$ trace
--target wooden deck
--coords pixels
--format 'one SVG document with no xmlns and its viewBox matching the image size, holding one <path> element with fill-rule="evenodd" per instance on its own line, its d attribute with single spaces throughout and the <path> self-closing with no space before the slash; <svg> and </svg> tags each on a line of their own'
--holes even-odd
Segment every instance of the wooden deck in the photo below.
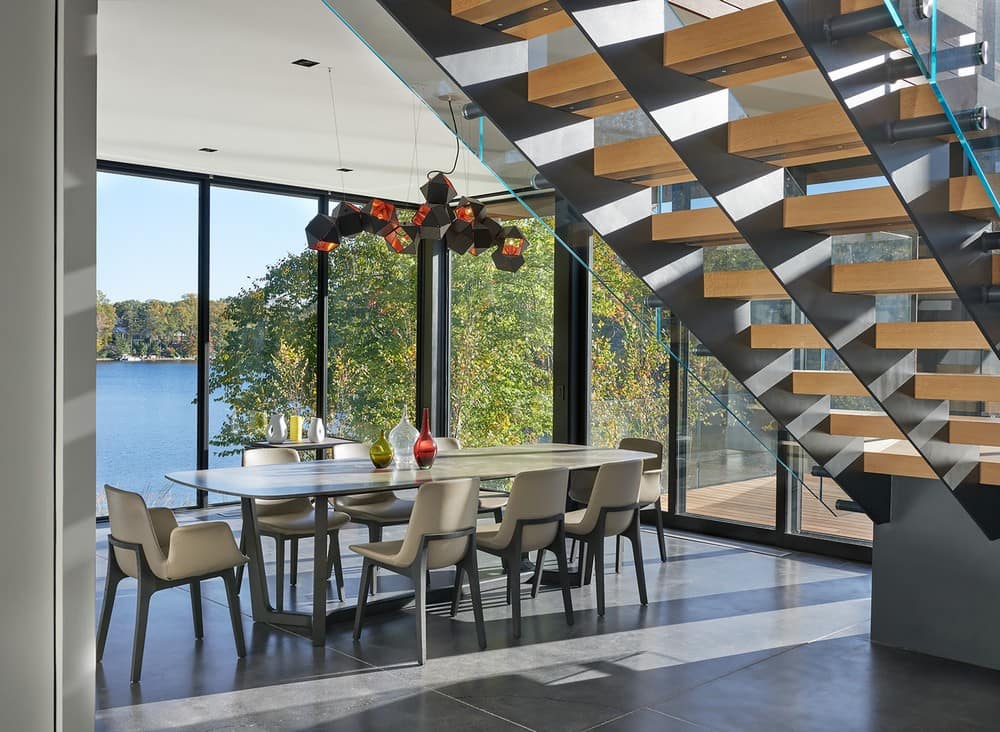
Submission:
<svg viewBox="0 0 1000 732">
<path fill-rule="evenodd" d="M 759 478 L 692 489 L 687 492 L 687 513 L 714 518 L 773 527 L 775 523 L 775 476 L 766 476 Z M 801 501 L 801 518 L 800 527 L 802 532 L 867 541 L 872 541 L 872 522 L 866 515 L 858 513 L 838 511 L 833 515 L 812 495 L 803 489 Z M 831 480 L 824 480 L 823 493 L 824 502 L 832 509 L 838 499 L 849 500 L 848 496 Z M 819 493 L 818 478 L 810 477 L 806 480 L 814 492 Z"/>
</svg>

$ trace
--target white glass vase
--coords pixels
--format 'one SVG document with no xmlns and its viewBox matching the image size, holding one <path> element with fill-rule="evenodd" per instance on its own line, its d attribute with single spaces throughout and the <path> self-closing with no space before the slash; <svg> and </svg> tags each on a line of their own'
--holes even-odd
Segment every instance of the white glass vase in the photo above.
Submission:
<svg viewBox="0 0 1000 732">
<path fill-rule="evenodd" d="M 390 431 L 388 439 L 395 455 L 394 462 L 396 467 L 400 469 L 414 468 L 416 464 L 413 455 L 413 446 L 419 434 L 418 430 L 408 420 L 407 408 L 404 402 L 402 406 L 402 415 L 398 424 Z"/>
</svg>

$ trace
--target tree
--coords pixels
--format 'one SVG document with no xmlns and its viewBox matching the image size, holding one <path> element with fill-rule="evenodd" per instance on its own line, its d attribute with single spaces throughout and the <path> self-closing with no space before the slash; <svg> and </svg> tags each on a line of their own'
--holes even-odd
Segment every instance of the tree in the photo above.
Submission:
<svg viewBox="0 0 1000 732">
<path fill-rule="evenodd" d="M 96 350 L 99 355 L 103 354 L 108 348 L 114 336 L 116 321 L 115 307 L 111 303 L 103 291 L 98 290 L 96 305 Z"/>
</svg>

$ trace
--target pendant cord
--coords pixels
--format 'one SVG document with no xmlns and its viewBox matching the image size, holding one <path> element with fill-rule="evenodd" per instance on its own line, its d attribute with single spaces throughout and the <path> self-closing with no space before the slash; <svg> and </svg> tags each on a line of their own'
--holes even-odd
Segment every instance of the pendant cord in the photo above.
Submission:
<svg viewBox="0 0 1000 732">
<path fill-rule="evenodd" d="M 344 175 L 344 170 L 338 120 L 332 67 L 328 67 L 328 81 L 335 137 L 337 155 L 341 184 L 341 197 L 346 202 L 346 185 Z"/>
<path fill-rule="evenodd" d="M 433 175 L 438 173 L 446 175 L 450 175 L 454 173 L 457 168 L 460 155 L 460 143 L 457 126 L 457 121 L 455 113 L 453 100 L 449 99 L 448 102 L 452 125 L 451 129 L 455 138 L 455 154 L 452 166 L 449 171 L 432 170 L 427 173 L 427 178 L 430 179 Z"/>
</svg>

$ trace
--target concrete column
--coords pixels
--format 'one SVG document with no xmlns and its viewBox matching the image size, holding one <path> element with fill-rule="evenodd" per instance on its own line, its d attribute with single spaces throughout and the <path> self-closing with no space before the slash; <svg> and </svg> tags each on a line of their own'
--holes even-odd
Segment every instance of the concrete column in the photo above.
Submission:
<svg viewBox="0 0 1000 732">
<path fill-rule="evenodd" d="M 988 539 L 945 486 L 939 480 L 893 477 L 892 482 L 891 522 L 875 526 L 873 558 L 871 638 L 873 642 L 1000 670 L 1000 636 L 997 632 L 997 618 L 1000 611 L 1000 542 Z"/>
<path fill-rule="evenodd" d="M 0 255 L 0 405 L 0 494 L 4 498 L 0 521 L 0 654 L 7 670 L 0 688 L 1 727 L 13 730 L 93 730 L 94 686 L 94 440 L 96 0 L 7 0 L 0 7 L 0 130 Z"/>
</svg>

